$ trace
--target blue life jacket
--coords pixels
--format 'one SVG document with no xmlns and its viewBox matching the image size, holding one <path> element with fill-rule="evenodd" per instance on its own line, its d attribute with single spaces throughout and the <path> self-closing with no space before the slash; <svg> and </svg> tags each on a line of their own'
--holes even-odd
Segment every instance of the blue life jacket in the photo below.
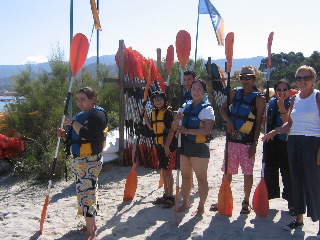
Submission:
<svg viewBox="0 0 320 240">
<path fill-rule="evenodd" d="M 204 122 L 200 120 L 198 116 L 202 109 L 212 105 L 208 102 L 203 102 L 195 107 L 193 109 L 192 105 L 192 101 L 188 103 L 187 103 L 183 112 L 184 116 L 182 121 L 182 125 L 187 128 L 190 129 L 195 129 L 204 128 Z M 206 136 L 199 136 L 188 134 L 187 135 L 188 140 L 194 143 L 204 143 L 208 142 L 213 139 L 212 138 L 211 134 Z"/>
<path fill-rule="evenodd" d="M 233 121 L 236 129 L 241 132 L 247 134 L 248 134 L 253 130 L 254 122 L 255 124 L 256 115 L 255 98 L 263 94 L 259 90 L 254 90 L 244 97 L 243 94 L 243 88 L 239 86 L 236 90 L 236 95 L 234 101 L 232 105 L 231 114 L 231 118 Z"/>
<path fill-rule="evenodd" d="M 90 156 L 92 153 L 91 144 L 91 140 L 83 139 L 77 134 L 73 128 L 69 127 L 69 133 L 71 128 L 71 140 L 72 154 L 77 157 Z M 106 112 L 103 108 L 99 107 L 97 107 L 86 113 L 82 111 L 77 114 L 74 118 L 82 125 L 86 125 L 86 119 L 94 113 L 94 112 L 99 111 L 103 111 L 106 117 L 106 127 L 104 131 L 104 139 L 101 139 L 101 141 L 104 141 L 104 146 L 105 144 L 105 139 L 108 129 L 107 124 L 108 126 L 108 120 Z"/>
<path fill-rule="evenodd" d="M 186 90 L 183 96 L 183 103 L 187 103 L 186 104 L 190 102 L 191 100 L 192 102 L 192 96 L 190 91 L 188 90 Z"/>
<path fill-rule="evenodd" d="M 267 125 L 267 132 L 269 132 L 274 129 L 283 125 L 283 120 L 282 122 L 281 115 L 279 109 L 277 105 L 277 99 L 273 97 L 274 98 L 271 98 L 268 109 L 268 117 L 269 117 Z M 284 102 L 285 109 L 288 110 L 290 103 L 291 99 L 289 96 Z M 285 133 L 284 133 L 276 135 L 278 136 L 280 140 L 285 141 L 286 141 L 287 137 L 287 134 Z"/>
</svg>

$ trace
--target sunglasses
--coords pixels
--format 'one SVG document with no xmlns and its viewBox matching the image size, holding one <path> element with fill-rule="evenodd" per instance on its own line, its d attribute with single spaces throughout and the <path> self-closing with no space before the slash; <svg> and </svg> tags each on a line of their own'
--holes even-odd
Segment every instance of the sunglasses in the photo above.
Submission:
<svg viewBox="0 0 320 240">
<path fill-rule="evenodd" d="M 287 91 L 289 90 L 285 88 L 283 89 L 279 89 L 281 88 L 275 90 L 279 92 L 280 91 Z"/>
<path fill-rule="evenodd" d="M 160 96 L 158 97 L 153 98 L 154 103 L 155 101 L 159 101 L 163 99 L 164 98 Z"/>
<path fill-rule="evenodd" d="M 240 76 L 240 80 L 252 80 L 254 77 L 255 76 Z"/>
<path fill-rule="evenodd" d="M 311 80 L 311 76 L 306 76 L 304 77 L 298 76 L 295 78 L 297 82 L 304 81 L 310 81 Z"/>
</svg>

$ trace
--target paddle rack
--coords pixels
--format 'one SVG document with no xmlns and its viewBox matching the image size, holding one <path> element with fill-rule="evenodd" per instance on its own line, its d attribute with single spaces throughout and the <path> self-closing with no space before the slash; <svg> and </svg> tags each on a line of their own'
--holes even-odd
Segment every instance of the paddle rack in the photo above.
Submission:
<svg viewBox="0 0 320 240">
<path fill-rule="evenodd" d="M 129 157 L 126 156 L 127 152 L 125 150 L 127 146 L 125 146 L 125 133 L 124 128 L 128 129 L 128 125 L 126 124 L 128 121 L 128 116 L 126 116 L 126 110 L 128 110 L 128 105 L 130 105 L 126 92 L 128 92 L 128 89 L 131 89 L 136 92 L 136 89 L 139 89 L 141 94 L 141 89 L 148 87 L 146 81 L 132 82 L 128 81 L 128 77 L 125 72 L 125 47 L 124 40 L 120 40 L 119 43 L 118 60 L 119 76 L 117 79 L 111 78 L 104 78 L 103 81 L 105 83 L 113 83 L 115 88 L 119 88 L 119 166 L 128 166 L 128 162 L 125 160 Z M 156 68 L 158 72 L 161 72 L 161 50 L 159 47 L 157 50 L 157 64 Z M 139 142 L 139 137 L 137 141 Z"/>
</svg>

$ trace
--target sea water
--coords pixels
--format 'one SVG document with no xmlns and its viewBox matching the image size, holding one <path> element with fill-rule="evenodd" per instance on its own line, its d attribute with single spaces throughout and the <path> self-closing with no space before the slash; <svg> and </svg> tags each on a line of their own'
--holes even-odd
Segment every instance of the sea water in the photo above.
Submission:
<svg viewBox="0 0 320 240">
<path fill-rule="evenodd" d="M 8 102 L 12 102 L 16 99 L 14 97 L 10 96 L 0 96 L 0 113 L 4 112 L 4 111 L 6 104 L 10 103 Z"/>
</svg>

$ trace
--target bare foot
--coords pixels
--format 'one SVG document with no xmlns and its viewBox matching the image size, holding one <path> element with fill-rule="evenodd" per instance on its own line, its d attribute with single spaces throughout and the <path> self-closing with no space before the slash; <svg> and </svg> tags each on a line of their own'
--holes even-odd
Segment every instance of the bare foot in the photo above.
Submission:
<svg viewBox="0 0 320 240">
<path fill-rule="evenodd" d="M 198 207 L 197 210 L 196 210 L 193 212 L 192 212 L 191 216 L 197 216 L 201 217 L 203 215 L 204 211 L 204 207 Z"/>
<path fill-rule="evenodd" d="M 177 212 L 181 212 L 189 208 L 189 206 L 187 205 L 184 205 L 180 206 L 178 209 L 177 207 Z"/>
<path fill-rule="evenodd" d="M 85 226 L 84 226 L 79 230 L 83 231 L 87 231 L 87 227 Z M 97 231 L 98 227 L 96 226 L 94 226 L 94 230 Z"/>
<path fill-rule="evenodd" d="M 84 240 L 96 240 L 96 238 L 95 234 L 92 235 L 86 234 Z"/>
</svg>

